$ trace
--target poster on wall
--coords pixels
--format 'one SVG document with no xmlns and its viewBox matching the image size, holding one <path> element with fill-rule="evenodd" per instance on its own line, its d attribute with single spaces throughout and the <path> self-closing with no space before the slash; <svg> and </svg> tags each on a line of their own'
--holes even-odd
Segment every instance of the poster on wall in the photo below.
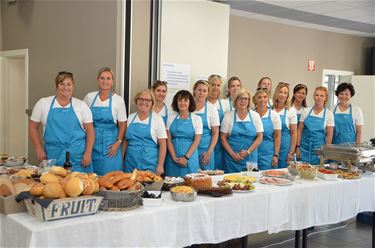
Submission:
<svg viewBox="0 0 375 248">
<path fill-rule="evenodd" d="M 163 72 L 163 76 L 162 80 L 167 81 L 169 90 L 170 89 L 189 89 L 190 79 L 191 66 L 187 64 L 186 64 L 164 63 L 162 67 Z"/>
</svg>

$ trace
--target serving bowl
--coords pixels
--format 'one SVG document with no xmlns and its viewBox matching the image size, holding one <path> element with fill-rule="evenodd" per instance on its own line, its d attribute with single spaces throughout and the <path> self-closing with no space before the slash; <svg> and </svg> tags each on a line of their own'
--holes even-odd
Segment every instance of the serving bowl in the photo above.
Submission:
<svg viewBox="0 0 375 248">
<path fill-rule="evenodd" d="M 310 180 L 314 179 L 317 174 L 317 168 L 309 164 L 301 164 L 297 166 L 297 170 L 298 174 L 301 178 Z"/>
</svg>

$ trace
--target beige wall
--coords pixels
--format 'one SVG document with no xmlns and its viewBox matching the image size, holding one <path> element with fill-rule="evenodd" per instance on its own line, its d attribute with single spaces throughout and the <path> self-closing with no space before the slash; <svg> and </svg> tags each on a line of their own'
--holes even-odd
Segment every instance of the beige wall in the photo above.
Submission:
<svg viewBox="0 0 375 248">
<path fill-rule="evenodd" d="M 1 18 L 2 14 L 2 5 L 0 2 L 0 51 L 2 51 L 2 42 L 3 38 L 2 33 L 2 16 Z"/>
<path fill-rule="evenodd" d="M 292 86 L 298 83 L 307 83 L 311 89 L 314 88 L 322 83 L 322 69 L 331 69 L 349 71 L 354 71 L 356 75 L 365 73 L 365 59 L 366 48 L 370 47 L 375 45 L 374 39 L 366 38 L 323 31 L 302 28 L 255 20 L 243 17 L 231 16 L 230 21 L 229 55 L 228 64 L 228 77 L 235 75 L 240 77 L 245 86 L 253 92 L 260 77 L 267 75 L 273 79 L 274 86 L 280 81 L 289 82 Z M 307 65 L 308 59 L 314 59 L 316 62 L 316 72 L 307 72 Z"/>
</svg>

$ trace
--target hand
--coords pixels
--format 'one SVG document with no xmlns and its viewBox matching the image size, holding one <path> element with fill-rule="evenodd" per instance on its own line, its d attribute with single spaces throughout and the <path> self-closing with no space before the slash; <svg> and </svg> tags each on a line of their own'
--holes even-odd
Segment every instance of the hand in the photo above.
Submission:
<svg viewBox="0 0 375 248">
<path fill-rule="evenodd" d="M 117 151 L 120 145 L 120 143 L 116 141 L 115 143 L 107 147 L 108 149 L 107 156 L 111 158 L 112 157 L 116 156 L 117 155 Z"/>
<path fill-rule="evenodd" d="M 83 155 L 81 162 L 81 163 L 83 166 L 84 167 L 90 166 L 89 165 L 91 162 L 91 153 L 87 152 L 86 151 Z"/>
<path fill-rule="evenodd" d="M 46 159 L 46 154 L 44 149 L 42 148 L 37 149 L 35 150 L 37 157 L 38 160 L 41 161 Z"/>
<path fill-rule="evenodd" d="M 288 153 L 287 158 L 287 163 L 291 162 L 293 158 L 293 154 L 292 153 Z"/>
<path fill-rule="evenodd" d="M 204 153 L 201 160 L 201 164 L 204 166 L 208 165 L 210 163 L 210 159 L 211 155 L 209 152 L 205 152 L 207 153 Z"/>
<path fill-rule="evenodd" d="M 248 154 L 247 150 L 241 150 L 238 154 L 243 158 L 244 158 L 250 155 L 251 154 Z"/>
<path fill-rule="evenodd" d="M 277 156 L 273 156 L 272 161 L 272 167 L 276 167 L 278 164 L 278 157 Z"/>
<path fill-rule="evenodd" d="M 233 160 L 238 161 L 240 161 L 244 159 L 237 153 L 233 153 L 232 155 L 231 153 L 231 158 L 232 156 Z"/>
<path fill-rule="evenodd" d="M 301 157 L 300 151 L 300 147 L 297 147 L 295 150 L 296 155 L 297 159 L 300 159 Z"/>
<path fill-rule="evenodd" d="M 186 167 L 188 162 L 186 158 L 184 157 L 179 157 L 177 158 L 176 159 L 176 163 L 181 166 L 184 167 Z"/>
<path fill-rule="evenodd" d="M 164 172 L 164 170 L 163 165 L 158 165 L 156 169 L 156 175 L 161 176 Z"/>
</svg>

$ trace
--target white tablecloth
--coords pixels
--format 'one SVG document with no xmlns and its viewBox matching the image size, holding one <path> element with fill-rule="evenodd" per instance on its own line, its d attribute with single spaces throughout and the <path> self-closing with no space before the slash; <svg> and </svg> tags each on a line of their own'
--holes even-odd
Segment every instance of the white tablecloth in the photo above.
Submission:
<svg viewBox="0 0 375 248">
<path fill-rule="evenodd" d="M 141 207 L 135 210 L 126 212 L 100 212 L 96 215 L 42 223 L 25 213 L 13 214 L 6 216 L 0 214 L 1 224 L 0 245 L 7 247 L 77 247 L 81 246 L 100 247 L 116 246 L 127 247 L 179 247 L 202 243 L 217 243 L 251 234 L 268 230 L 270 233 L 285 230 L 298 230 L 313 226 L 335 223 L 354 217 L 357 213 L 365 211 L 375 211 L 375 176 L 369 175 L 357 180 L 347 180 L 325 181 L 318 179 L 310 181 L 297 179 L 293 185 L 281 187 L 269 185 L 256 184 L 257 189 L 250 193 L 235 193 L 231 196 L 218 198 L 199 195 L 195 201 L 188 203 L 171 201 L 169 193 L 164 193 L 162 205 L 158 207 Z"/>
</svg>

